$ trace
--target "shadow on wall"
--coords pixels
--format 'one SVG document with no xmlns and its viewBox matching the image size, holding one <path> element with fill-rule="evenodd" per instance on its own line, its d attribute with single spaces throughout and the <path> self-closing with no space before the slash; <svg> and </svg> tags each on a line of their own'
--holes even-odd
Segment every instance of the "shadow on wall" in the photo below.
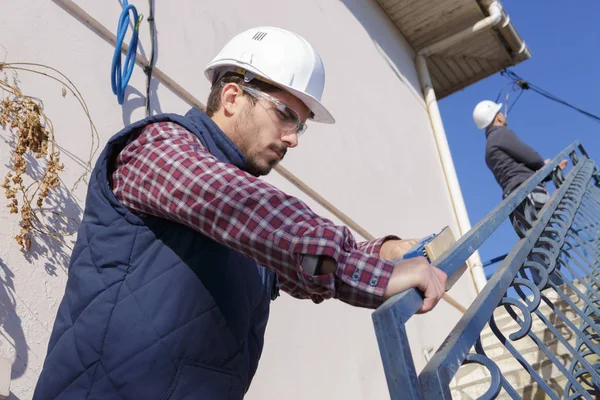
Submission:
<svg viewBox="0 0 600 400">
<path fill-rule="evenodd" d="M 133 121 L 131 120 L 133 112 L 139 108 L 145 108 L 146 94 L 144 94 L 137 89 L 131 86 L 127 86 L 125 93 L 125 100 L 122 106 L 122 118 L 124 126 L 130 125 Z M 157 93 L 159 82 L 157 78 L 152 78 L 150 84 L 149 90 L 150 104 L 150 111 L 151 115 L 156 115 L 162 113 Z M 56 0 L 52 0 L 61 8 L 85 25 L 89 27 L 89 22 L 84 17 L 73 12 Z M 154 21 L 155 26 L 153 42 L 154 42 L 154 63 L 157 63 L 159 52 L 158 29 L 159 24 Z M 138 53 L 148 60 L 152 57 L 152 51 L 146 52 L 141 41 L 138 44 Z M 130 37 L 133 27 L 130 23 L 125 42 L 128 44 L 128 38 Z M 143 70 L 140 66 L 136 64 L 135 68 L 138 72 Z M 123 0 L 117 0 L 122 9 L 123 6 Z M 120 15 L 115 15 L 115 23 L 119 20 Z M 154 7 L 154 0 L 150 0 L 150 6 Z M 108 41 L 101 33 L 99 36 Z M 92 27 L 90 32 L 95 32 Z M 114 44 L 109 42 L 112 47 Z M 146 85 L 144 85 L 144 90 L 146 89 Z"/>
<path fill-rule="evenodd" d="M 131 118 L 133 111 L 139 108 L 145 108 L 146 98 L 146 94 L 142 94 L 140 91 L 131 86 L 127 86 L 125 93 L 125 100 L 122 106 L 122 115 L 124 127 L 132 123 Z M 148 96 L 150 99 L 150 115 L 156 115 L 162 113 L 157 93 L 159 82 L 156 78 L 151 78 Z M 138 50 L 141 55 L 149 61 L 153 52 L 155 64 L 157 62 L 159 53 L 158 30 L 158 25 L 155 19 L 154 24 L 155 28 L 153 37 L 154 51 L 150 50 L 150 55 L 146 52 L 140 39 L 138 43 Z M 149 6 L 153 7 L 153 0 L 149 0 Z M 119 4 L 123 7 L 123 3 L 122 0 L 118 0 Z M 134 27 L 130 24 L 129 28 L 131 31 Z M 140 68 L 138 65 L 134 68 Z"/>
<path fill-rule="evenodd" d="M 375 0 L 366 1 L 364 0 L 342 0 L 343 3 L 367 32 L 372 40 L 374 45 L 379 53 L 386 62 L 400 82 L 406 86 L 413 95 L 421 102 L 423 102 L 423 97 L 419 82 L 416 73 L 412 79 L 403 74 L 403 70 L 416 70 L 413 51 L 407 54 L 403 49 L 412 49 L 408 44 L 404 46 L 400 44 L 400 32 Z"/>
<path fill-rule="evenodd" d="M 30 263 L 43 264 L 45 270 L 49 275 L 62 278 L 67 275 L 67 268 L 70 256 L 69 242 L 71 237 L 75 237 L 82 215 L 82 210 L 62 181 L 58 188 L 50 192 L 37 216 L 43 223 L 44 228 L 54 233 L 56 237 L 67 243 L 62 243 L 48 235 L 37 232 L 32 232 L 32 245 L 29 251 L 23 251 L 24 258 Z M 14 360 L 11 367 L 11 381 L 23 376 L 32 362 L 23 327 L 23 323 L 17 312 L 17 302 L 19 298 L 14 285 L 15 274 L 0 257 L 0 340 L 3 344 L 2 348 L 8 348 L 13 350 L 11 355 Z M 45 169 L 45 161 L 37 159 L 32 154 L 25 154 L 27 169 L 27 182 L 41 178 Z M 8 131 L 0 129 L 0 141 L 5 143 L 10 149 L 14 149 L 16 142 L 16 136 Z M 73 158 L 82 168 L 78 171 L 84 171 L 86 167 L 85 162 L 73 154 L 66 152 L 61 149 L 61 155 Z M 6 159 L 5 165 L 8 170 L 12 169 L 14 155 L 11 151 L 11 156 Z M 6 207 L 7 202 L 3 192 L 0 201 L 0 207 Z M 19 400 L 18 396 L 11 392 L 7 400 Z M 12 239 L 7 245 L 18 249 L 18 244 Z M 61 239 L 62 233 L 71 234 Z M 20 306 L 25 305 L 19 300 Z M 85 186 L 85 181 L 80 184 Z M 15 226 L 15 232 L 19 230 Z"/>
<path fill-rule="evenodd" d="M 12 371 L 11 380 L 17 379 L 23 375 L 28 365 L 28 348 L 20 319 L 16 312 L 16 304 L 14 283 L 13 280 L 14 274 L 1 258 L 0 261 L 0 327 L 3 329 L 0 332 L 0 339 L 6 341 L 14 350 L 16 356 L 12 366 Z M 17 399 L 12 393 L 9 399 Z"/>
<path fill-rule="evenodd" d="M 62 274 L 67 275 L 67 268 L 70 257 L 70 239 L 75 237 L 82 217 L 83 211 L 62 181 L 60 186 L 54 190 L 50 191 L 48 196 L 45 200 L 43 207 L 35 214 L 42 224 L 34 221 L 34 229 L 31 236 L 32 242 L 31 248 L 23 253 L 26 260 L 31 263 L 40 260 L 44 260 L 44 267 L 47 273 L 52 276 L 57 276 L 59 268 Z M 27 176 L 37 181 L 42 177 L 45 169 L 45 162 L 41 162 L 29 153 L 24 156 L 27 166 Z M 12 149 L 15 145 L 15 135 L 0 135 L 0 139 L 4 141 Z M 12 168 L 13 158 L 11 153 L 10 159 L 5 165 L 10 171 Z M 0 206 L 6 207 L 6 199 L 2 198 Z M 41 229 L 50 232 L 52 236 L 42 233 Z M 80 184 L 85 186 L 85 180 Z M 15 241 L 11 244 L 17 245 Z"/>
<path fill-rule="evenodd" d="M 127 126 L 136 121 L 131 120 L 134 110 L 141 108 L 145 109 L 146 97 L 138 90 L 131 86 L 127 86 L 125 93 L 125 100 L 122 106 L 122 118 L 124 126 Z M 150 115 L 156 115 L 162 113 L 157 93 L 159 82 L 157 79 L 153 78 L 150 85 Z M 112 133 L 116 134 L 117 132 Z"/>
<path fill-rule="evenodd" d="M 81 222 L 83 211 L 63 182 L 59 187 L 50 192 L 37 216 L 41 223 L 34 224 L 39 230 L 34 232 L 32 238 L 32 245 L 29 251 L 23 253 L 28 262 L 43 260 L 46 272 L 53 277 L 63 273 L 66 277 L 71 253 L 71 246 L 75 238 Z M 41 172 L 42 166 L 33 158 L 29 165 Z M 39 231 L 43 229 L 51 235 Z M 80 185 L 87 185 L 84 181 Z"/>
</svg>

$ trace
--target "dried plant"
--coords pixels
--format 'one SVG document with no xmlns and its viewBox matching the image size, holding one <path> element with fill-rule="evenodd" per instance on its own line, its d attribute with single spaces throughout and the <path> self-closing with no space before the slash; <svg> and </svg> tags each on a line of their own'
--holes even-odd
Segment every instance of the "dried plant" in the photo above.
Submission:
<svg viewBox="0 0 600 400">
<path fill-rule="evenodd" d="M 9 95 L 0 102 L 0 125 L 15 135 L 12 170 L 7 174 L 1 187 L 5 189 L 5 195 L 9 202 L 8 206 L 11 213 L 21 213 L 21 229 L 15 239 L 23 249 L 29 250 L 32 243 L 32 236 L 34 232 L 48 235 L 64 244 L 61 237 L 73 234 L 74 232 L 57 232 L 43 223 L 37 214 L 48 211 L 43 208 L 45 201 L 50 193 L 62 184 L 58 174 L 65 168 L 60 162 L 60 154 L 57 149 L 53 126 L 50 120 L 44 112 L 41 100 L 23 94 L 15 84 L 9 84 L 6 79 L 0 82 L 0 89 Z M 45 65 L 28 63 L 0 63 L 0 71 L 7 69 L 31 72 L 45 76 L 61 83 L 63 98 L 69 90 L 80 103 L 89 119 L 92 133 L 92 144 L 89 161 L 85 165 L 85 171 L 76 181 L 71 191 L 75 189 L 78 183 L 85 178 L 91 169 L 91 161 L 98 148 L 98 136 L 97 131 L 89 115 L 89 111 L 80 93 L 69 79 L 58 71 Z M 45 161 L 44 170 L 40 178 L 28 175 L 27 166 L 28 154 Z M 49 211 L 73 222 L 75 219 L 59 212 Z M 35 68 L 47 69 L 49 73 L 40 71 Z M 25 179 L 32 182 L 26 186 Z M 60 77 L 53 76 L 57 73 Z"/>
</svg>

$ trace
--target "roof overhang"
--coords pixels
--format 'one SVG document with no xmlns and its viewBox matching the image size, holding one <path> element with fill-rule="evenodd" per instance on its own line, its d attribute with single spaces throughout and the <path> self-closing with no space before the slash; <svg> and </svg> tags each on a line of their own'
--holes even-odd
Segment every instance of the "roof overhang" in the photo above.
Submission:
<svg viewBox="0 0 600 400">
<path fill-rule="evenodd" d="M 500 23 L 492 28 L 480 32 L 441 51 L 426 57 L 437 98 L 440 99 L 447 96 L 506 68 L 531 58 L 531 53 L 518 33 L 506 13 L 502 11 L 503 17 Z M 494 0 L 377 0 L 383 9 L 404 37 L 417 52 L 441 40 L 471 27 L 488 16 L 487 8 Z"/>
</svg>

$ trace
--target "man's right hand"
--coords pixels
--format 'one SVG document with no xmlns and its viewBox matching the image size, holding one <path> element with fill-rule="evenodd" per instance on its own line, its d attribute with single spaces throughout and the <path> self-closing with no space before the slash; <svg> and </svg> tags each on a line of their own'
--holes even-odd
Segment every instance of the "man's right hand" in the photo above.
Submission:
<svg viewBox="0 0 600 400">
<path fill-rule="evenodd" d="M 430 264 L 425 257 L 415 257 L 398 262 L 395 267 L 384 294 L 386 300 L 394 295 L 405 291 L 411 288 L 415 288 L 421 291 L 424 295 L 424 304 L 418 312 L 419 314 L 431 311 L 437 304 L 443 296 L 445 292 L 447 277 L 446 273 Z"/>
</svg>

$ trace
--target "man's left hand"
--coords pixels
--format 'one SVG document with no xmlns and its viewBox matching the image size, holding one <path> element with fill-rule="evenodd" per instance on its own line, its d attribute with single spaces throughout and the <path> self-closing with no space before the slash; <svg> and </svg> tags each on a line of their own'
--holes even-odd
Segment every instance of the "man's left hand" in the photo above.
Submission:
<svg viewBox="0 0 600 400">
<path fill-rule="evenodd" d="M 560 162 L 559 161 L 558 167 L 562 170 L 564 170 L 567 166 L 568 160 L 565 159 Z"/>
<path fill-rule="evenodd" d="M 388 261 L 392 261 L 400 258 L 414 246 L 418 243 L 419 239 L 407 239 L 403 240 L 389 240 L 385 242 L 381 247 L 379 254 L 380 258 Z"/>
</svg>

